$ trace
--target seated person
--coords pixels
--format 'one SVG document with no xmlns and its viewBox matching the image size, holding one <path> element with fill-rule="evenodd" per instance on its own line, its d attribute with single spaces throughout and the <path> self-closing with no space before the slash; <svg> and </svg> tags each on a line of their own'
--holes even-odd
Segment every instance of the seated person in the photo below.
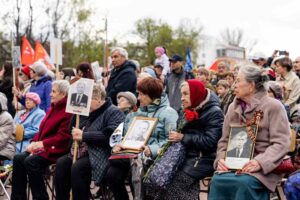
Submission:
<svg viewBox="0 0 300 200">
<path fill-rule="evenodd" d="M 13 157 L 15 153 L 15 125 L 12 117 L 8 112 L 7 104 L 7 100 L 6 96 L 2 93 L 0 93 L 0 161 L 8 160 L 12 160 Z"/>
<path fill-rule="evenodd" d="M 21 142 L 17 142 L 16 146 L 17 148 L 17 152 L 21 152 L 25 151 L 30 142 L 30 140 L 34 137 L 37 132 L 38 134 L 40 124 L 43 119 L 45 115 L 45 112 L 38 107 L 41 102 L 40 98 L 38 94 L 33 92 L 29 92 L 24 96 L 26 96 L 25 105 L 25 110 L 18 112 L 18 113 L 15 118 L 15 123 L 18 124 L 22 125 L 24 129 L 24 132 L 22 148 L 21 150 Z"/>
<path fill-rule="evenodd" d="M 58 159 L 56 163 L 56 172 L 55 176 L 56 180 L 60 180 L 55 182 L 56 194 L 56 198 L 62 200 L 70 200 L 70 189 L 72 189 L 72 198 L 75 200 L 88 200 L 90 196 L 90 184 L 92 179 L 96 184 L 100 184 L 102 179 L 105 174 L 111 150 L 109 143 L 109 138 L 120 123 L 124 121 L 124 113 L 111 103 L 110 98 L 106 98 L 106 93 L 103 86 L 95 84 L 93 90 L 92 99 L 90 109 L 90 113 L 88 117 L 84 116 L 80 116 L 80 121 L 79 128 L 73 128 L 68 131 L 72 133 L 73 140 L 79 141 L 79 146 L 78 155 L 74 164 L 72 164 L 72 159 L 74 155 L 74 148 L 72 148 L 70 153 Z M 75 120 L 76 116 L 74 115 L 71 122 L 71 127 L 75 127 Z"/>
<path fill-rule="evenodd" d="M 178 117 L 177 113 L 174 109 L 169 106 L 167 95 L 162 95 L 163 89 L 163 84 L 161 80 L 152 77 L 148 77 L 139 81 L 137 88 L 139 94 L 138 99 L 140 102 L 140 107 L 137 112 L 133 112 L 128 115 L 127 116 L 124 123 L 124 133 L 126 133 L 131 123 L 136 116 L 150 117 L 158 118 L 158 122 L 151 135 L 145 147 L 143 147 L 143 154 L 150 159 L 154 159 L 157 157 L 158 149 L 167 142 L 168 137 L 169 133 L 169 129 L 175 130 Z M 126 190 L 124 182 L 130 170 L 130 159 L 120 159 L 120 162 L 113 163 L 111 162 L 108 170 L 106 176 L 106 180 L 110 187 L 116 200 L 128 200 L 129 198 L 128 194 Z M 112 151 L 115 153 L 122 151 L 124 148 L 121 144 L 117 144 Z"/>
<path fill-rule="evenodd" d="M 218 147 L 217 154 L 214 166 L 217 171 L 212 178 L 208 200 L 217 200 L 224 196 L 224 199 L 233 200 L 241 199 L 246 200 L 265 200 L 269 199 L 269 191 L 275 191 L 276 185 L 281 179 L 283 174 L 273 172 L 280 164 L 288 151 L 290 140 L 290 132 L 288 119 L 283 105 L 277 100 L 268 96 L 267 91 L 267 82 L 268 78 L 264 71 L 258 67 L 250 64 L 244 66 L 239 70 L 234 90 L 236 97 L 233 102 L 229 107 L 227 114 L 224 121 L 222 137 L 218 143 Z M 230 171 L 229 164 L 225 162 L 225 157 L 229 140 L 231 125 L 246 125 L 253 118 L 256 111 L 262 111 L 262 118 L 259 122 L 259 128 L 255 140 L 255 147 L 253 153 L 253 158 L 244 164 L 241 170 L 236 173 Z M 247 134 L 253 134 L 253 128 L 247 126 Z"/>
<path fill-rule="evenodd" d="M 34 137 L 31 142 L 27 147 L 26 151 L 14 156 L 13 163 L 12 188 L 11 199 L 26 199 L 27 180 L 29 180 L 29 185 L 31 189 L 32 199 L 48 199 L 48 196 L 44 179 L 44 175 L 48 166 L 55 163 L 58 158 L 67 153 L 67 147 L 71 137 L 68 131 L 71 118 L 71 114 L 65 112 L 67 100 L 67 95 L 69 87 L 69 82 L 65 80 L 60 80 L 52 82 L 51 102 L 51 106 L 49 110 L 40 125 L 39 132 Z"/>
</svg>

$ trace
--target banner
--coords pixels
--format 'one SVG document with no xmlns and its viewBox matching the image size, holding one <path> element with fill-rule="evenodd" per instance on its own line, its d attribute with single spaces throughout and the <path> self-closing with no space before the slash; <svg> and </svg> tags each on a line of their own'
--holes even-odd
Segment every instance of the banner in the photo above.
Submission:
<svg viewBox="0 0 300 200">
<path fill-rule="evenodd" d="M 24 65 L 30 65 L 34 63 L 35 59 L 35 53 L 29 42 L 26 37 L 27 36 L 23 36 L 22 39 L 22 48 L 21 59 L 21 63 Z"/>
<path fill-rule="evenodd" d="M 35 52 L 35 58 L 34 60 L 36 61 L 41 60 L 45 61 L 44 62 L 47 66 L 49 70 L 51 70 L 55 69 L 55 68 L 47 52 L 44 48 L 40 43 L 39 41 L 36 41 Z"/>
</svg>

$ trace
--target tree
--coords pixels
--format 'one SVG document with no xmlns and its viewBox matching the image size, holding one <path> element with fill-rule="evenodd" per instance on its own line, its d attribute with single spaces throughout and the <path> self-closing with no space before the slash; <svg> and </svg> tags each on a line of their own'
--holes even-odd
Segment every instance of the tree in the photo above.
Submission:
<svg viewBox="0 0 300 200">
<path fill-rule="evenodd" d="M 153 64 L 155 59 L 155 55 L 154 50 L 156 46 L 164 46 L 167 50 L 169 55 L 176 53 L 182 56 L 184 56 L 188 47 L 190 47 L 195 59 L 198 51 L 198 41 L 202 28 L 203 27 L 198 28 L 191 23 L 190 20 L 182 20 L 179 26 L 175 30 L 168 24 L 159 20 L 157 21 L 151 18 L 145 18 L 137 20 L 134 33 L 141 39 L 142 43 L 127 43 L 127 49 L 131 48 L 135 50 L 129 52 L 129 57 L 140 61 L 141 65 L 148 65 Z M 192 60 L 195 62 L 196 60 Z"/>
<path fill-rule="evenodd" d="M 224 45 L 228 45 L 238 47 L 245 47 L 247 52 L 251 52 L 253 48 L 258 42 L 255 38 L 254 40 L 249 39 L 245 39 L 245 35 L 243 29 L 239 28 L 233 28 L 235 29 L 227 28 L 220 33 L 220 38 L 219 43 Z"/>
</svg>

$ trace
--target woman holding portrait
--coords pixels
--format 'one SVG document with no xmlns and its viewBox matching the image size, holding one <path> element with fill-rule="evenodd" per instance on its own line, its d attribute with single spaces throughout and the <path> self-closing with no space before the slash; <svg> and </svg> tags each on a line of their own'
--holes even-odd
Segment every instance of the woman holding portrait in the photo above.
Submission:
<svg viewBox="0 0 300 200">
<path fill-rule="evenodd" d="M 283 176 L 283 174 L 275 173 L 274 170 L 283 160 L 288 151 L 290 140 L 290 133 L 289 124 L 284 107 L 281 102 L 268 96 L 267 91 L 267 84 L 268 78 L 264 71 L 256 66 L 250 64 L 241 68 L 238 74 L 234 90 L 236 97 L 233 102 L 229 107 L 227 114 L 224 121 L 222 137 L 218 144 L 217 157 L 213 165 L 217 171 L 212 179 L 210 188 L 209 199 L 213 200 L 226 199 L 231 200 L 239 199 L 248 200 L 252 199 L 267 200 L 269 197 L 269 191 L 275 191 L 276 186 Z M 259 127 L 255 141 L 253 156 L 242 168 L 241 170 L 235 173 L 231 171 L 225 161 L 225 157 L 229 140 L 230 129 L 232 125 L 246 125 L 249 120 L 253 119 L 254 114 L 261 110 L 262 118 L 259 123 Z"/>
</svg>

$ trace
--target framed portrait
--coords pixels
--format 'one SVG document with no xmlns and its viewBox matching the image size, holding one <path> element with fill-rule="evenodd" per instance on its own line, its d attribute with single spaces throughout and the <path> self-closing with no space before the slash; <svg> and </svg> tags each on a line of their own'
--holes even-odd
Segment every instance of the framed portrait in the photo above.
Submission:
<svg viewBox="0 0 300 200">
<path fill-rule="evenodd" d="M 246 126 L 232 125 L 230 129 L 228 144 L 226 152 L 225 161 L 226 165 L 232 170 L 237 170 L 242 169 L 245 163 L 246 163 L 252 159 L 255 143 L 253 143 L 248 133 L 249 133 L 249 127 Z M 256 137 L 257 132 L 256 127 L 255 125 L 254 125 L 250 127 L 252 128 L 252 130 Z"/>
<path fill-rule="evenodd" d="M 20 46 L 13 46 L 12 49 L 12 64 L 14 68 L 17 68 L 21 66 L 21 59 Z"/>
<path fill-rule="evenodd" d="M 75 82 L 71 85 L 69 89 L 67 101 L 66 112 L 80 115 L 89 116 L 90 107 L 92 99 L 92 94 L 93 90 L 94 80 L 85 78 L 81 78 Z"/>
<path fill-rule="evenodd" d="M 139 152 L 140 148 L 147 143 L 148 140 L 157 123 L 158 119 L 157 118 L 139 117 L 135 117 L 131 123 L 129 128 L 122 142 L 123 147 L 133 152 Z"/>
</svg>

